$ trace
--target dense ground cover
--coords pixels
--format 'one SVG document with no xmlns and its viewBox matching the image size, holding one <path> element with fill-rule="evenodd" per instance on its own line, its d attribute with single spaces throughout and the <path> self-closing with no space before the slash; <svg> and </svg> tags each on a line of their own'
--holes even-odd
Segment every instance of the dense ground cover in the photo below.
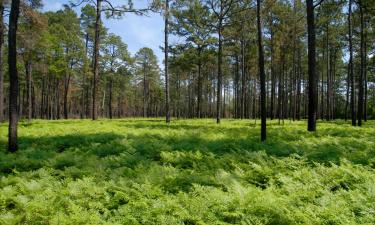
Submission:
<svg viewBox="0 0 375 225">
<path fill-rule="evenodd" d="M 188 120 L 174 121 L 168 126 L 161 120 L 129 119 L 125 120 L 77 121 L 38 121 L 20 124 L 20 151 L 14 154 L 8 154 L 3 149 L 0 153 L 0 224 L 288 224 L 375 224 L 375 121 L 368 122 L 363 128 L 352 127 L 344 122 L 318 123 L 318 133 L 307 133 L 305 122 L 287 122 L 279 126 L 276 121 L 270 123 L 267 143 L 259 143 L 259 126 L 253 121 L 224 120 L 222 125 L 216 125 L 213 120 Z M 3 123 L 0 128 L 0 148 L 5 149 L 6 127 Z"/>
</svg>

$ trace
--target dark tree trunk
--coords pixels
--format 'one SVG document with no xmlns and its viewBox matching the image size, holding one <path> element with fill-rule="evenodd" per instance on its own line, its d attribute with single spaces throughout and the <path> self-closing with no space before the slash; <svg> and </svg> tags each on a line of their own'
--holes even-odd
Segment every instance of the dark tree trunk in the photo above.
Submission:
<svg viewBox="0 0 375 225">
<path fill-rule="evenodd" d="M 64 119 L 68 119 L 69 110 L 68 107 L 68 97 L 70 81 L 71 77 L 71 73 L 69 72 L 67 73 L 70 73 L 65 76 L 64 85 L 64 101 L 63 105 L 64 109 Z"/>
<path fill-rule="evenodd" d="M 109 98 L 108 102 L 109 118 L 112 119 L 113 117 L 112 106 L 113 92 L 112 94 L 113 86 L 113 80 L 112 75 L 109 79 Z"/>
<path fill-rule="evenodd" d="M 198 88 L 197 105 L 197 117 L 200 118 L 202 117 L 201 113 L 202 107 L 201 108 L 202 102 L 202 76 L 201 72 L 202 68 L 201 53 L 202 49 L 199 45 L 198 50 Z"/>
<path fill-rule="evenodd" d="M 147 90 L 146 73 L 146 68 L 145 70 L 146 65 L 143 65 L 144 74 L 143 75 L 143 117 L 147 117 L 147 109 L 148 103 L 147 99 L 148 97 Z"/>
<path fill-rule="evenodd" d="M 367 106 L 368 98 L 368 86 L 367 69 L 367 23 L 365 19 L 364 24 L 364 121 L 367 122 L 368 104 Z"/>
<path fill-rule="evenodd" d="M 274 61 L 274 48 L 273 31 L 271 26 L 271 38 L 270 51 L 271 51 L 270 55 L 271 65 L 270 64 L 271 70 L 271 90 L 270 115 L 270 119 L 273 120 L 275 115 L 274 112 L 275 98 L 275 94 L 276 84 L 275 80 Z"/>
<path fill-rule="evenodd" d="M 307 23 L 308 31 L 308 82 L 309 80 L 308 89 L 309 97 L 308 102 L 309 100 L 308 107 L 308 131 L 312 132 L 316 131 L 316 125 L 317 103 L 317 89 L 316 66 L 316 52 L 315 47 L 316 49 L 315 42 L 315 29 L 314 0 L 306 0 Z"/>
<path fill-rule="evenodd" d="M 261 9 L 260 4 L 260 0 L 257 0 L 257 19 L 258 39 L 258 60 L 259 64 L 260 82 L 260 86 L 261 92 L 260 97 L 260 101 L 261 107 L 260 105 L 261 127 L 261 141 L 265 141 L 266 139 L 266 118 L 267 114 L 266 109 L 266 97 L 265 78 L 264 59 L 264 55 L 262 41 L 262 35 L 261 18 L 260 11 Z"/>
<path fill-rule="evenodd" d="M 217 89 L 217 103 L 216 116 L 217 124 L 220 124 L 221 120 L 221 104 L 222 86 L 222 19 L 219 19 L 219 23 L 218 32 L 219 40 L 218 59 L 218 70 Z"/>
<path fill-rule="evenodd" d="M 246 117 L 246 101 L 247 85 L 247 81 L 245 63 L 245 42 L 243 39 L 241 42 L 241 54 L 242 56 L 241 61 L 242 59 L 241 66 L 241 74 L 242 78 L 241 91 L 241 107 L 240 105 L 241 112 L 240 110 L 241 115 L 240 115 L 242 120 L 243 119 Z"/>
<path fill-rule="evenodd" d="M 27 89 L 28 113 L 28 121 L 30 122 L 32 119 L 32 84 L 32 66 L 31 61 L 27 61 L 25 67 L 26 67 L 27 85 Z"/>
<path fill-rule="evenodd" d="M 350 55 L 349 62 L 349 73 L 351 90 L 350 99 L 351 117 L 353 126 L 356 126 L 356 119 L 355 100 L 355 86 L 354 75 L 353 66 L 354 68 L 353 61 L 353 55 L 352 36 L 352 10 L 352 0 L 349 0 L 349 8 L 348 19 L 349 39 L 349 51 Z"/>
<path fill-rule="evenodd" d="M 168 64 L 168 51 L 169 47 L 168 44 L 168 40 L 169 30 L 168 32 L 169 26 L 169 0 L 166 0 L 165 3 L 165 96 L 165 101 L 166 119 L 166 123 L 170 123 L 170 103 L 169 84 Z"/>
<path fill-rule="evenodd" d="M 350 68 L 351 66 L 349 62 L 348 65 L 347 70 L 346 87 L 346 100 L 345 109 L 345 113 L 344 118 L 346 122 L 348 118 L 349 99 L 350 93 Z"/>
<path fill-rule="evenodd" d="M 9 20 L 8 47 L 9 48 L 8 53 L 9 75 L 10 80 L 9 101 L 9 122 L 8 145 L 8 151 L 13 152 L 18 151 L 17 134 L 18 117 L 17 106 L 17 101 L 19 89 L 18 84 L 17 56 L 17 40 L 16 42 L 17 34 L 18 23 L 20 4 L 20 0 L 12 0 L 10 13 Z"/>
<path fill-rule="evenodd" d="M 4 8 L 3 1 L 0 1 L 0 122 L 3 122 L 4 120 L 4 78 L 3 61 L 4 59 L 3 54 L 4 34 L 5 31 L 4 26 L 4 20 L 3 22 L 4 14 Z"/>
<path fill-rule="evenodd" d="M 364 109 L 364 83 L 365 63 L 366 63 L 364 50 L 365 48 L 364 43 L 365 45 L 364 34 L 364 22 L 365 24 L 364 17 L 363 8 L 361 4 L 363 2 L 361 1 L 359 2 L 360 18 L 360 53 L 361 61 L 359 78 L 359 82 L 358 87 L 359 85 L 358 98 L 358 126 L 362 126 L 363 113 Z"/>
<path fill-rule="evenodd" d="M 96 15 L 95 28 L 94 49 L 93 71 L 93 78 L 92 99 L 92 120 L 96 120 L 97 118 L 97 107 L 96 103 L 97 99 L 97 88 L 98 84 L 99 68 L 99 59 L 100 39 L 100 34 L 101 14 L 101 6 L 102 0 L 97 0 L 96 3 Z"/>
<path fill-rule="evenodd" d="M 327 21 L 326 28 L 326 71 L 326 88 L 327 86 L 326 93 L 326 120 L 328 121 L 330 120 L 331 112 L 330 107 L 331 109 L 331 104 L 330 100 L 331 96 L 330 91 L 331 93 L 330 77 L 331 73 L 330 69 L 331 67 L 330 62 L 332 53 L 329 51 L 329 25 Z"/>
</svg>

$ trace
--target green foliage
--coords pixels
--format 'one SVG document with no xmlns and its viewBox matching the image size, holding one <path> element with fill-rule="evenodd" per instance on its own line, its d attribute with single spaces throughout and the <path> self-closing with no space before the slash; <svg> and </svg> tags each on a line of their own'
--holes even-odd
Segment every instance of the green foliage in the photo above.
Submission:
<svg viewBox="0 0 375 225">
<path fill-rule="evenodd" d="M 20 123 L 20 151 L 14 154 L 0 151 L 0 224 L 287 224 L 375 224 L 375 184 L 375 135 L 374 122 L 370 121 L 362 128 L 352 127 L 344 122 L 320 123 L 318 132 L 313 134 L 305 131 L 305 122 L 286 123 L 283 127 L 274 122 L 269 123 L 269 139 L 265 144 L 259 143 L 259 126 L 253 121 L 224 120 L 220 127 L 210 120 L 193 120 L 175 121 L 168 125 L 162 120 L 129 119 L 125 120 L 104 120 L 92 122 L 88 120 Z M 5 149 L 6 127 L 4 123 L 0 127 L 0 148 Z"/>
</svg>

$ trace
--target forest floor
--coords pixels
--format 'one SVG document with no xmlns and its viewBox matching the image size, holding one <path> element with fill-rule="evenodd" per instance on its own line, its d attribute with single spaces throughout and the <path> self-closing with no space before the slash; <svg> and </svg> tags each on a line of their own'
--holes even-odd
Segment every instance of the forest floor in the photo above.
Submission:
<svg viewBox="0 0 375 225">
<path fill-rule="evenodd" d="M 173 121 L 168 127 L 162 119 L 126 119 L 122 120 L 99 120 L 35 121 L 31 123 L 22 122 L 19 127 L 20 149 L 16 154 L 5 153 L 7 124 L 0 124 L 0 194 L 0 224 L 196 224 L 352 224 L 375 224 L 375 121 L 370 121 L 361 128 L 351 126 L 343 121 L 333 122 L 319 122 L 317 133 L 307 133 L 306 121 L 300 122 L 285 121 L 285 125 L 278 125 L 277 121 L 269 122 L 267 143 L 259 143 L 259 121 L 224 120 L 221 125 L 216 125 L 214 120 L 185 120 Z"/>
</svg>

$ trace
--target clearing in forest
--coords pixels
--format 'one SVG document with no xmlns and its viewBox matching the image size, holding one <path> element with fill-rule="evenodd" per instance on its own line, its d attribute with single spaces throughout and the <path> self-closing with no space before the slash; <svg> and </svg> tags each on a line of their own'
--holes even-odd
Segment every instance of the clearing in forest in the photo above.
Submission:
<svg viewBox="0 0 375 225">
<path fill-rule="evenodd" d="M 375 121 L 367 122 L 363 128 L 353 127 L 344 122 L 319 122 L 317 133 L 307 133 L 306 122 L 286 122 L 279 126 L 276 120 L 269 122 L 268 139 L 264 144 L 259 141 L 259 123 L 252 120 L 224 120 L 221 125 L 216 125 L 214 120 L 178 120 L 168 125 L 161 119 L 90 120 L 42 121 L 20 124 L 19 152 L 6 154 L 6 125 L 1 123 L 0 182 L 0 224 L 289 224 L 375 224 Z"/>
</svg>

